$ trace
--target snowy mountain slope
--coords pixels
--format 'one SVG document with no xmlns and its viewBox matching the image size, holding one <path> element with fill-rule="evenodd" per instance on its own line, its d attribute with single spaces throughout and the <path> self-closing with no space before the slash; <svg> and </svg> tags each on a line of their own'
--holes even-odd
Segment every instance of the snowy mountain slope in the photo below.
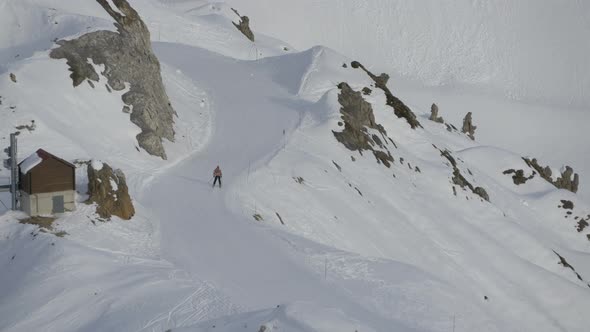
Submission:
<svg viewBox="0 0 590 332">
<path fill-rule="evenodd" d="M 302 124 L 292 135 L 282 150 L 266 165 L 250 175 L 246 181 L 234 188 L 234 194 L 242 198 L 245 211 L 260 214 L 268 223 L 329 246 L 371 257 L 380 257 L 408 263 L 435 274 L 460 289 L 468 297 L 478 293 L 494 299 L 488 310 L 511 317 L 513 330 L 526 330 L 543 325 L 570 330 L 582 328 L 575 320 L 571 307 L 555 301 L 551 294 L 557 287 L 567 289 L 566 301 L 587 301 L 588 294 L 587 283 L 577 280 L 575 274 L 556 265 L 554 251 L 584 252 L 582 266 L 588 266 L 588 241 L 585 235 L 575 231 L 573 223 L 566 227 L 561 223 L 557 207 L 561 199 L 571 199 L 586 212 L 589 207 L 569 192 L 559 192 L 544 180 L 536 179 L 522 188 L 517 188 L 503 171 L 510 168 L 523 168 L 524 163 L 519 156 L 499 149 L 478 146 L 464 137 L 447 134 L 443 126 L 431 123 L 421 116 L 426 132 L 413 131 L 385 107 L 384 96 L 371 96 L 374 105 L 382 105 L 375 115 L 399 147 L 393 152 L 396 159 L 403 158 L 406 164 L 398 163 L 391 170 L 376 164 L 373 155 L 364 157 L 341 146 L 333 139 L 331 131 L 340 131 L 336 123 L 340 118 L 333 90 L 305 113 Z M 452 172 L 438 150 L 448 148 L 465 161 L 465 172 L 474 173 L 475 183 L 487 189 L 492 203 L 482 202 L 476 195 L 459 191 L 458 197 L 454 197 L 449 179 Z M 324 80 L 350 79 L 351 75 L 340 64 L 347 59 L 332 57 L 331 61 L 320 60 L 312 65 L 316 73 L 331 73 Z M 326 86 L 318 74 L 315 81 L 308 79 L 303 84 L 318 84 L 314 87 L 302 86 L 299 91 L 316 91 Z M 544 313 L 528 317 L 519 328 L 516 322 L 528 306 Z M 354 83 L 358 88 L 369 85 L 369 80 Z M 278 224 L 276 214 L 280 214 L 286 226 Z M 331 67 L 323 69 L 321 63 L 332 63 Z M 493 259 L 481 266 L 482 258 Z M 515 292 L 520 294 L 516 299 L 508 295 Z M 491 281 L 498 278 L 503 286 Z M 343 74 L 335 76 L 338 67 Z M 521 308 L 506 312 L 505 308 Z M 413 170 L 417 165 L 421 172 Z"/>
<path fill-rule="evenodd" d="M 389 85 L 415 98 L 409 102 L 425 129 L 412 130 L 385 105 L 385 96 L 375 87 L 367 99 L 373 105 L 376 121 L 382 124 L 397 147 L 389 146 L 395 161 L 391 169 L 377 163 L 372 155 L 349 151 L 334 138 L 332 131 L 341 131 L 337 84 L 346 80 L 356 91 L 372 83 L 362 71 L 350 67 L 350 59 L 322 46 L 295 54 L 285 43 L 260 35 L 261 43 L 254 47 L 231 24 L 232 14 L 227 5 L 200 1 L 133 1 L 152 31 L 153 48 L 162 64 L 164 83 L 178 116 L 175 127 L 179 140 L 166 146 L 170 161 L 161 161 L 135 149 L 137 129 L 122 111 L 120 93 L 110 93 L 101 85 L 73 88 L 64 62 L 49 59 L 43 44 L 31 58 L 3 62 L 7 69 L 0 87 L 3 102 L 0 125 L 0 137 L 6 137 L 15 127 L 36 120 L 35 131 L 20 131 L 20 159 L 41 146 L 69 160 L 99 158 L 125 171 L 138 213 L 132 221 L 97 222 L 92 206 L 79 205 L 78 210 L 57 219 L 56 230 L 68 231 L 64 239 L 15 222 L 21 215 L 7 212 L 0 217 L 0 257 L 2 262 L 0 309 L 0 329 L 12 331 L 38 330 L 69 331 L 125 330 L 148 331 L 260 330 L 260 326 L 281 331 L 449 331 L 455 323 L 457 330 L 502 331 L 584 331 L 588 323 L 583 311 L 589 301 L 588 229 L 577 233 L 575 216 L 590 214 L 590 208 L 579 196 L 553 187 L 537 177 L 518 187 L 502 172 L 509 168 L 528 169 L 520 155 L 478 143 L 427 120 L 423 89 L 393 78 Z M 37 0 L 26 3 L 42 11 L 48 5 L 85 23 L 106 18 L 94 2 Z M 451 152 L 465 178 L 489 192 L 490 204 L 457 187 L 458 196 L 453 195 L 449 160 L 440 155 L 445 148 Z M 216 163 L 224 169 L 223 189 L 211 189 L 210 174 Z M 78 202 L 85 200 L 85 168 L 78 168 Z M 444 96 L 449 103 L 462 104 L 464 90 L 448 90 Z M 492 109 L 499 100 L 481 98 L 482 106 Z M 571 211 L 561 208 L 561 200 L 571 200 L 575 206 Z M 559 264 L 558 252 L 576 271 Z M 17 75 L 16 85 L 6 75 L 9 71 Z"/>
<path fill-rule="evenodd" d="M 301 50 L 317 45 L 326 45 L 380 72 L 385 71 L 397 77 L 392 87 L 402 99 L 415 108 L 428 109 L 433 102 L 438 104 L 444 117 L 458 125 L 467 112 L 472 111 L 478 128 L 477 138 L 480 142 L 539 158 L 550 164 L 568 163 L 583 174 L 590 173 L 590 152 L 585 131 L 579 128 L 579 123 L 589 123 L 590 100 L 586 92 L 590 87 L 590 69 L 586 60 L 590 55 L 590 45 L 587 36 L 590 32 L 590 4 L 582 1 L 484 1 L 464 0 L 451 2 L 431 1 L 305 1 L 301 2 L 257 0 L 249 1 L 227 0 L 229 4 L 239 7 L 250 19 L 255 30 L 286 39 Z M 582 177 L 581 195 L 590 201 L 590 183 Z M 523 130 L 523 125 L 536 130 Z M 516 104 L 512 99 L 523 101 Z"/>
<path fill-rule="evenodd" d="M 255 30 L 289 40 L 296 48 L 303 49 L 319 44 L 328 46 L 363 62 L 434 85 L 475 85 L 493 89 L 518 99 L 541 101 L 561 106 L 568 105 L 589 108 L 590 100 L 586 92 L 590 86 L 590 69 L 586 60 L 590 54 L 590 43 L 586 37 L 590 31 L 590 4 L 583 1 L 488 1 L 466 0 L 447 2 L 432 0 L 415 2 L 402 0 L 322 1 L 255 0 L 251 1 L 227 0 L 229 4 L 237 6 L 249 17 Z"/>
</svg>

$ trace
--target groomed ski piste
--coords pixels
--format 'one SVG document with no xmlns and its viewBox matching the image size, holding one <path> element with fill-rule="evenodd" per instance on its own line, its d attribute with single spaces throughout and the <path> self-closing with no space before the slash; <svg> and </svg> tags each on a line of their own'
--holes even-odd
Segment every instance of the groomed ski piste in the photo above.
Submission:
<svg viewBox="0 0 590 332">
<path fill-rule="evenodd" d="M 226 3 L 205 1 L 130 1 L 150 28 L 153 49 L 161 64 L 163 81 L 175 111 L 176 142 L 165 142 L 168 161 L 152 156 L 137 147 L 138 129 L 123 112 L 122 91 L 107 92 L 104 76 L 98 84 L 73 87 L 65 61 L 48 58 L 54 39 L 70 39 L 98 29 L 114 30 L 112 20 L 94 0 L 0 0 L 0 145 L 4 148 L 14 127 L 35 121 L 35 131 L 21 130 L 19 137 L 19 162 L 41 147 L 67 160 L 101 160 L 125 172 L 137 214 L 130 220 L 97 221 L 94 206 L 85 204 L 87 182 L 85 166 L 77 168 L 77 211 L 65 213 L 54 224 L 55 231 L 67 232 L 63 238 L 17 221 L 26 217 L 0 205 L 0 331 L 322 331 L 586 331 L 590 321 L 585 313 L 590 304 L 590 229 L 576 231 L 577 221 L 590 213 L 587 201 L 590 175 L 583 156 L 589 145 L 578 140 L 590 118 L 589 112 L 518 101 L 468 88 L 428 87 L 391 72 L 389 88 L 415 112 L 424 128 L 413 129 L 385 103 L 385 96 L 362 70 L 350 66 L 354 59 L 371 68 L 385 65 L 350 58 L 322 45 L 298 52 L 287 42 L 256 32 L 256 15 L 233 3 L 242 14 L 251 16 L 257 42 L 251 43 L 231 24 L 238 19 Z M 395 162 L 390 168 L 378 163 L 370 151 L 350 151 L 335 139 L 333 132 L 342 131 L 338 84 L 345 81 L 356 91 L 369 86 L 373 93 L 363 96 L 373 107 L 375 122 L 383 125 L 392 144 L 387 143 Z M 571 143 L 558 154 L 578 161 L 573 168 L 582 175 L 578 194 L 556 188 L 537 176 L 517 187 L 503 170 L 528 169 L 521 156 L 535 157 L 557 171 L 571 159 L 553 161 L 549 156 L 556 139 Z M 437 102 L 446 121 L 460 128 L 462 115 L 472 110 L 478 128 L 475 141 L 428 119 L 431 103 Z M 487 190 L 491 202 L 457 186 L 453 195 L 453 168 L 440 152 L 448 149 L 466 180 Z M 503 133 L 501 122 L 510 122 L 506 109 L 517 119 L 543 113 L 540 127 L 520 126 L 520 132 Z M 537 130 L 548 128 L 568 113 L 567 126 L 554 125 L 551 135 L 536 137 Z M 223 172 L 223 188 L 212 187 L 212 171 L 219 164 Z M 558 206 L 563 199 L 575 203 L 571 215 Z M 509 137 L 515 140 L 516 151 L 509 150 Z M 565 258 L 571 268 L 562 265 L 556 253 Z M 10 196 L 1 192 L 0 199 L 7 205 Z M 7 179 L 9 171 L 0 169 L 0 179 Z M 536 136 L 534 144 L 523 138 Z"/>
</svg>

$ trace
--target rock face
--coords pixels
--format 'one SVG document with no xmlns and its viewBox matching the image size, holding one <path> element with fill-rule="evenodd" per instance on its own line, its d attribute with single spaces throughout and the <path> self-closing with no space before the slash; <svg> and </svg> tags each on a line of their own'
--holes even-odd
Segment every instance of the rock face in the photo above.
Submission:
<svg viewBox="0 0 590 332">
<path fill-rule="evenodd" d="M 472 122 L 472 112 L 468 112 L 465 117 L 463 121 L 463 125 L 462 130 L 463 133 L 467 134 L 467 136 L 473 140 L 475 139 L 474 135 L 475 131 L 477 128 Z"/>
<path fill-rule="evenodd" d="M 389 78 L 387 74 L 383 73 L 379 76 L 375 75 L 368 70 L 361 64 L 357 61 L 353 61 L 351 65 L 354 69 L 359 68 L 366 72 L 369 76 L 375 83 L 375 86 L 380 89 L 383 90 L 386 96 L 386 104 L 394 109 L 394 114 L 399 118 L 404 118 L 413 130 L 417 127 L 423 127 L 409 107 L 405 105 L 402 101 L 393 95 L 387 86 Z"/>
<path fill-rule="evenodd" d="M 233 8 L 230 8 L 236 13 L 240 19 L 239 23 L 233 23 L 235 27 L 251 41 L 253 42 L 255 41 L 255 37 L 253 32 L 252 31 L 249 26 L 249 20 L 248 16 L 241 16 L 237 10 Z"/>
<path fill-rule="evenodd" d="M 341 91 L 338 97 L 338 101 L 342 106 L 340 110 L 342 117 L 344 128 L 343 132 L 332 132 L 339 142 L 352 151 L 358 151 L 362 154 L 363 149 L 372 151 L 378 161 L 389 168 L 393 162 L 393 158 L 385 145 L 389 139 L 385 130 L 381 125 L 376 124 L 371 104 L 364 100 L 360 91 L 355 91 L 346 83 L 340 83 L 338 86 Z M 369 133 L 368 128 L 373 129 L 381 135 L 381 139 L 376 133 Z M 381 150 L 375 150 L 378 146 Z"/>
<path fill-rule="evenodd" d="M 552 171 L 548 166 L 542 167 L 538 162 L 536 158 L 531 159 L 523 158 L 523 159 L 527 165 L 537 171 L 542 178 L 556 187 L 560 189 L 564 189 L 572 192 L 577 193 L 579 186 L 579 176 L 570 166 L 566 166 L 560 177 L 553 181 L 552 175 Z"/>
<path fill-rule="evenodd" d="M 88 188 L 90 197 L 87 201 L 88 204 L 97 203 L 97 213 L 101 218 L 109 219 L 114 215 L 126 220 L 131 219 L 135 213 L 134 207 L 130 197 L 126 183 L 125 176 L 121 170 L 113 170 L 108 164 L 93 162 L 88 166 L 88 177 L 89 181 Z"/>
<path fill-rule="evenodd" d="M 434 102 L 431 107 L 431 114 L 429 118 L 429 120 L 439 123 L 444 123 L 444 119 L 443 118 L 438 116 L 438 111 L 439 111 L 438 107 Z"/>
<path fill-rule="evenodd" d="M 63 40 L 56 42 L 61 46 L 51 51 L 50 56 L 55 59 L 66 59 L 72 73 L 70 77 L 76 87 L 86 80 L 98 82 L 99 76 L 87 59 L 91 59 L 96 65 L 104 65 L 103 75 L 107 78 L 110 88 L 119 91 L 126 89 L 126 83 L 130 84 L 130 90 L 122 96 L 124 103 L 132 106 L 133 111 L 130 116 L 132 122 L 141 128 L 142 132 L 136 137 L 140 146 L 151 154 L 166 159 L 166 155 L 162 142 L 163 138 L 173 142 L 175 133 L 173 128 L 175 112 L 171 106 L 162 81 L 159 61 L 151 50 L 150 34 L 146 26 L 137 13 L 126 0 L 112 0 L 118 10 L 113 9 L 106 0 L 96 0 L 116 22 L 118 32 L 106 31 L 98 31 L 83 35 L 77 39 L 67 41 Z"/>
</svg>

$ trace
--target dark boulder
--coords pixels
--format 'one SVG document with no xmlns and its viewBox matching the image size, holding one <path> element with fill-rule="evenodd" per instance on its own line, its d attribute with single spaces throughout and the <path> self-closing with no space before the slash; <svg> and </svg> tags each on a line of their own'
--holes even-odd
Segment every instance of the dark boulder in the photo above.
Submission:
<svg viewBox="0 0 590 332">
<path fill-rule="evenodd" d="M 114 215 L 126 220 L 131 219 L 135 213 L 135 210 L 130 196 L 128 190 L 124 173 L 120 169 L 114 170 L 107 164 L 92 162 L 88 166 L 88 189 L 89 197 L 87 201 L 90 204 L 95 203 L 97 206 L 96 213 L 102 218 L 109 219 Z"/>
</svg>

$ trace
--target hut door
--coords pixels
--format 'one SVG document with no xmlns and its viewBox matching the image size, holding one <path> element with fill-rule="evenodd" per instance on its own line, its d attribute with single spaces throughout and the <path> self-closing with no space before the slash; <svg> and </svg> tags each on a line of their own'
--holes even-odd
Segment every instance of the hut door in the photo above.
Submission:
<svg viewBox="0 0 590 332">
<path fill-rule="evenodd" d="M 53 202 L 53 206 L 52 213 L 64 213 L 64 196 L 60 195 L 61 196 L 56 196 L 52 197 Z"/>
</svg>

